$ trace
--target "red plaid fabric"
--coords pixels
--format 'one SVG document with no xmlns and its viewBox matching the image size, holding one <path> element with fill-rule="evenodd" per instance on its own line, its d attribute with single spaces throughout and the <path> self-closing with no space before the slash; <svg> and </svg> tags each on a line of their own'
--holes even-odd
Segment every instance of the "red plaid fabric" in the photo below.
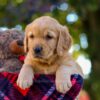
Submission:
<svg viewBox="0 0 100 100">
<path fill-rule="evenodd" d="M 16 79 L 17 81 L 18 74 L 14 74 L 5 72 L 4 73 L 0 73 L 0 100 L 74 100 L 76 96 L 77 96 L 81 89 L 83 85 L 83 79 L 80 75 L 76 75 L 76 74 L 71 76 L 71 80 L 73 85 L 72 87 L 65 95 L 60 93 L 56 91 L 55 84 L 55 76 L 53 75 L 35 75 L 34 83 L 33 84 L 29 89 L 23 90 L 19 88 L 16 84 Z"/>
</svg>

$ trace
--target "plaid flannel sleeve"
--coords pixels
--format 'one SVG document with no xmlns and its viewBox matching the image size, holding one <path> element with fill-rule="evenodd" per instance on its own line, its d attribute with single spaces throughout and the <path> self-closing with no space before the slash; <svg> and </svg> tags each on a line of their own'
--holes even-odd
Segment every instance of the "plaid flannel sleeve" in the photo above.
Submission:
<svg viewBox="0 0 100 100">
<path fill-rule="evenodd" d="M 5 72 L 1 73 L 0 74 L 0 100 L 74 100 L 79 93 L 83 85 L 83 78 L 79 75 L 74 74 L 74 75 L 71 76 L 72 87 L 71 88 L 65 95 L 60 93 L 56 91 L 55 82 L 55 76 L 53 75 L 35 75 L 35 77 L 33 85 L 28 89 L 23 90 L 19 88 L 16 84 L 16 79 L 17 81 L 18 74 L 14 74 Z"/>
</svg>

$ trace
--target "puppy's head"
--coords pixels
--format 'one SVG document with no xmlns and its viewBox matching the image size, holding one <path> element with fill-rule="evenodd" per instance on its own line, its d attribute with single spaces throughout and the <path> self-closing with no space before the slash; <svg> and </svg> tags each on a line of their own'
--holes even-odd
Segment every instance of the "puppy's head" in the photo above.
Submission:
<svg viewBox="0 0 100 100">
<path fill-rule="evenodd" d="M 25 32 L 25 36 L 24 43 L 25 51 L 29 53 L 30 53 L 30 56 L 31 54 L 33 58 L 38 59 L 42 59 L 46 60 L 54 56 L 54 55 L 63 56 L 64 53 L 67 52 L 71 45 L 71 36 L 69 34 L 68 29 L 64 26 L 60 25 L 58 21 L 52 18 L 47 16 L 42 16 L 44 17 L 41 17 L 35 20 L 26 27 Z"/>
</svg>

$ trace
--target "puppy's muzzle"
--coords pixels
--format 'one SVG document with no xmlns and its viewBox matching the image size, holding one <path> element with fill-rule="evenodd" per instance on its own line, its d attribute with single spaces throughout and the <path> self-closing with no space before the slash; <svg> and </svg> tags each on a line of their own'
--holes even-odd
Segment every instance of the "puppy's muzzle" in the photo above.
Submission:
<svg viewBox="0 0 100 100">
<path fill-rule="evenodd" d="M 36 57 L 40 57 L 43 49 L 41 46 L 37 46 L 34 48 L 34 52 Z"/>
</svg>

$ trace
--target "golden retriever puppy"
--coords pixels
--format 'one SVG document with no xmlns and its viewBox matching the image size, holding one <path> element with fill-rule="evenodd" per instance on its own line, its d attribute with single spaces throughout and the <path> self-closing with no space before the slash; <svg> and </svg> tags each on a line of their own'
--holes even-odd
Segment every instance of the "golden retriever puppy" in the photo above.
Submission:
<svg viewBox="0 0 100 100">
<path fill-rule="evenodd" d="M 25 30 L 25 34 L 24 45 L 26 53 L 27 53 L 25 61 L 23 66 L 19 74 L 17 82 L 18 86 L 19 86 L 23 89 L 27 88 L 31 86 L 33 82 L 33 78 L 35 73 L 44 74 L 54 74 L 56 75 L 56 79 L 55 81 L 57 90 L 62 93 L 66 93 L 71 87 L 72 85 L 70 79 L 71 75 L 74 74 L 79 74 L 83 76 L 82 72 L 80 68 L 77 63 L 73 60 L 71 56 L 68 52 L 72 42 L 71 37 L 68 30 L 65 26 L 63 26 L 56 20 L 55 19 L 48 16 L 45 16 L 38 18 L 28 25 L 27 26 Z"/>
</svg>

